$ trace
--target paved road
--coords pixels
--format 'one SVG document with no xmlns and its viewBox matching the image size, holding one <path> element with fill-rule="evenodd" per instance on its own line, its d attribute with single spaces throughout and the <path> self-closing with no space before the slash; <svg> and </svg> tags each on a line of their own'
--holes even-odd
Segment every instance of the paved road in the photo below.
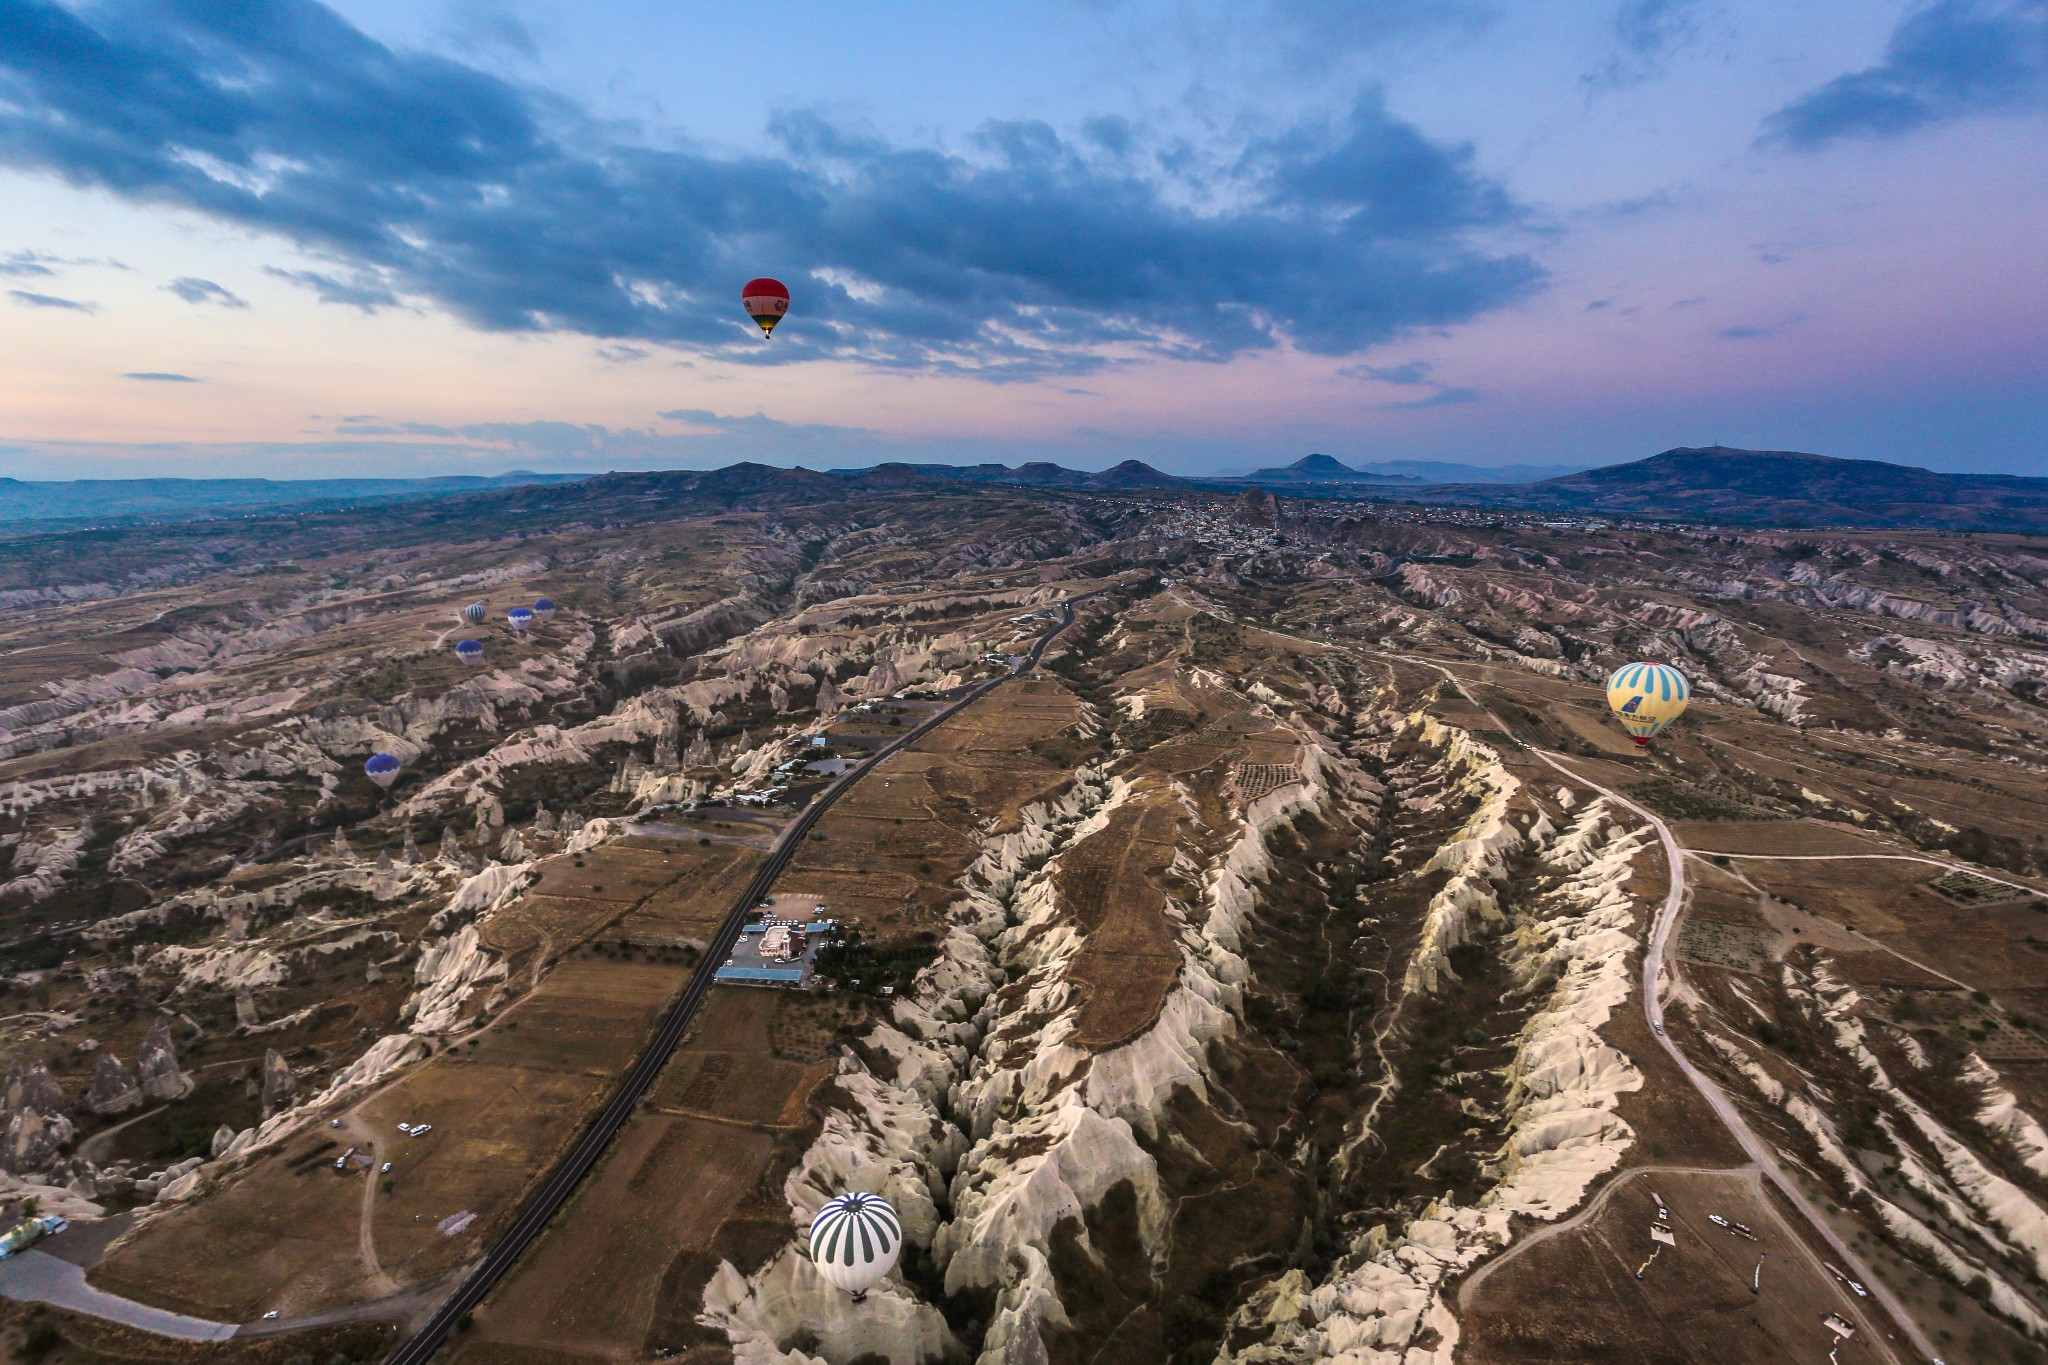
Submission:
<svg viewBox="0 0 2048 1365">
<path fill-rule="evenodd" d="M 169 1312 L 101 1291 L 87 1284 L 85 1269 L 34 1248 L 0 1261 L 0 1295 L 16 1301 L 45 1303 L 162 1336 L 193 1341 L 220 1341 L 235 1335 L 237 1326 Z"/>
<path fill-rule="evenodd" d="M 718 967 L 730 955 L 750 911 L 766 895 L 820 817 L 870 770 L 1008 681 L 1035 670 L 1053 639 L 1073 623 L 1073 598 L 1062 604 L 1062 619 L 1040 639 L 1012 672 L 969 688 L 959 699 L 828 785 L 779 837 L 769 858 L 735 903 L 680 996 L 664 1017 L 653 1040 L 567 1157 L 559 1164 L 498 1241 L 424 1325 L 390 1352 L 386 1365 L 426 1365 L 464 1315 L 476 1307 L 564 1206 L 600 1158 L 672 1055 L 711 987 Z"/>
<path fill-rule="evenodd" d="M 1662 986 L 1666 978 L 1664 956 L 1684 904 L 1686 886 L 1683 850 L 1665 823 L 1648 809 L 1570 769 L 1555 755 L 1531 748 L 1530 752 L 1550 767 L 1635 813 L 1656 829 L 1669 871 L 1669 890 L 1657 916 L 1644 956 L 1642 982 L 1645 1013 L 1660 1044 L 1754 1162 L 1785 1198 L 1806 1219 L 1847 1270 L 1891 1316 L 1924 1361 L 1939 1358 L 1934 1345 L 1896 1297 L 1837 1232 L 1785 1168 L 1779 1153 L 1752 1130 L 1731 1099 L 1716 1081 L 1701 1071 L 1665 1032 Z"/>
<path fill-rule="evenodd" d="M 1567 767 L 1560 756 L 1532 748 L 1527 751 L 1549 767 L 1638 815 L 1656 830 L 1667 864 L 1669 889 L 1653 923 L 1643 960 L 1642 991 L 1646 1017 L 1660 1044 L 1751 1159 L 1793 1207 L 1800 1212 L 1852 1276 L 1867 1287 L 1873 1299 L 1887 1311 L 1924 1361 L 1940 1358 L 1930 1340 L 1890 1290 L 1837 1233 L 1784 1167 L 1779 1153 L 1755 1134 L 1725 1091 L 1695 1065 L 1665 1033 L 1661 987 L 1666 979 L 1664 955 L 1684 905 L 1686 886 L 1684 852 L 1664 821 L 1641 805 Z M 1380 655 L 1434 669 L 1455 684 L 1478 706 L 1475 693 L 1446 667 L 1434 661 L 1398 655 Z M 1513 733 L 1498 717 L 1486 712 L 1502 733 Z"/>
</svg>

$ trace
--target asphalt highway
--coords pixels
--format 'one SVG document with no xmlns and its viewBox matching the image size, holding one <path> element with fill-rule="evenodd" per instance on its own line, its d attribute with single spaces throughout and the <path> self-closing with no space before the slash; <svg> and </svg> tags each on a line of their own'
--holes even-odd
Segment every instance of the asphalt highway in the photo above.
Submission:
<svg viewBox="0 0 2048 1365">
<path fill-rule="evenodd" d="M 1063 601 L 1061 620 L 1040 637 L 1028 655 L 1012 672 L 976 685 L 958 700 L 827 786 L 781 835 L 765 863 L 736 902 L 685 987 L 662 1020 L 653 1039 L 569 1154 L 560 1162 L 494 1246 L 424 1324 L 386 1357 L 387 1365 L 425 1365 L 467 1313 L 474 1309 L 544 1230 L 600 1159 L 674 1052 L 712 986 L 717 969 L 733 951 L 750 910 L 765 898 L 814 825 L 835 802 L 874 768 L 1005 683 L 1036 669 L 1051 641 L 1074 622 L 1073 600 Z"/>
</svg>

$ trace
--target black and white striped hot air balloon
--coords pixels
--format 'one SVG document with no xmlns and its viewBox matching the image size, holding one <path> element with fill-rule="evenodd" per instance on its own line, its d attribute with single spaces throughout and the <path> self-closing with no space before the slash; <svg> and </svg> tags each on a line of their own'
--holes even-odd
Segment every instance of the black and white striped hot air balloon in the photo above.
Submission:
<svg viewBox="0 0 2048 1365">
<path fill-rule="evenodd" d="M 887 1201 L 876 1195 L 849 1191 L 829 1200 L 817 1213 L 810 1226 L 809 1245 L 813 1263 L 828 1282 L 850 1293 L 856 1303 L 864 1299 L 866 1292 L 896 1265 L 902 1244 L 902 1229 L 899 1219 Z"/>
<path fill-rule="evenodd" d="M 472 603 L 462 608 L 458 614 L 460 619 L 472 625 L 483 623 L 487 615 L 487 607 L 482 603 Z"/>
</svg>

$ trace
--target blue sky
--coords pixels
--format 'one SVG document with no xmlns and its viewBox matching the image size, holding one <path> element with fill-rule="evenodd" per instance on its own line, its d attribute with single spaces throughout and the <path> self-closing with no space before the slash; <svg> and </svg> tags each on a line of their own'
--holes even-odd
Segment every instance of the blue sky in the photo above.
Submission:
<svg viewBox="0 0 2048 1365">
<path fill-rule="evenodd" d="M 2048 0 L 1831 5 L 1645 0 L 1552 4 L 1055 0 L 970 6 L 617 3 L 0 3 L 0 358 L 18 382 L 0 391 L 0 471 L 20 476 L 401 473 L 706 465 L 742 458 L 827 465 L 882 459 L 1144 459 L 1180 471 L 1240 468 L 1307 453 L 1505 463 L 1618 460 L 1707 441 L 2048 475 L 2048 271 L 2037 238 L 2048 204 Z M 764 272 L 791 284 L 793 315 L 765 344 L 737 308 L 738 284 Z"/>
</svg>

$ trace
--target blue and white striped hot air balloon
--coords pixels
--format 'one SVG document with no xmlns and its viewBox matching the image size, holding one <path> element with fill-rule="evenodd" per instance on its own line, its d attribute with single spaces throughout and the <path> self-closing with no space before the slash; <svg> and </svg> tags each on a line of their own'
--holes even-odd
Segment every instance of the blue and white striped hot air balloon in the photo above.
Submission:
<svg viewBox="0 0 2048 1365">
<path fill-rule="evenodd" d="M 476 665 L 483 661 L 484 647 L 479 641 L 472 639 L 463 639 L 454 646 L 454 653 L 463 664 Z"/>
<path fill-rule="evenodd" d="M 390 753 L 378 753 L 371 756 L 364 765 L 364 771 L 369 780 L 382 788 L 388 789 L 396 780 L 402 767 L 400 759 Z"/>
<path fill-rule="evenodd" d="M 1649 741 L 1683 713 L 1689 701 L 1689 684 L 1683 675 L 1669 666 L 1645 662 L 1624 664 L 1612 674 L 1608 682 L 1608 700 L 1611 708 L 1638 746 L 1647 747 Z"/>
<path fill-rule="evenodd" d="M 461 620 L 473 625 L 482 624 L 487 616 L 487 609 L 484 603 L 472 603 L 462 608 L 458 614 Z"/>
<path fill-rule="evenodd" d="M 534 616 L 544 622 L 552 619 L 557 610 L 557 606 L 550 598 L 540 598 L 533 603 L 531 609 Z"/>
<path fill-rule="evenodd" d="M 902 1247 L 902 1230 L 898 1217 L 887 1201 L 874 1194 L 848 1192 L 831 1199 L 818 1212 L 810 1225 L 809 1246 L 813 1263 L 828 1282 L 850 1293 L 856 1303 L 896 1265 Z"/>
<path fill-rule="evenodd" d="M 522 606 L 513 608 L 508 612 L 507 619 L 515 632 L 522 634 L 530 627 L 534 618 L 534 613 L 528 608 Z"/>
</svg>

